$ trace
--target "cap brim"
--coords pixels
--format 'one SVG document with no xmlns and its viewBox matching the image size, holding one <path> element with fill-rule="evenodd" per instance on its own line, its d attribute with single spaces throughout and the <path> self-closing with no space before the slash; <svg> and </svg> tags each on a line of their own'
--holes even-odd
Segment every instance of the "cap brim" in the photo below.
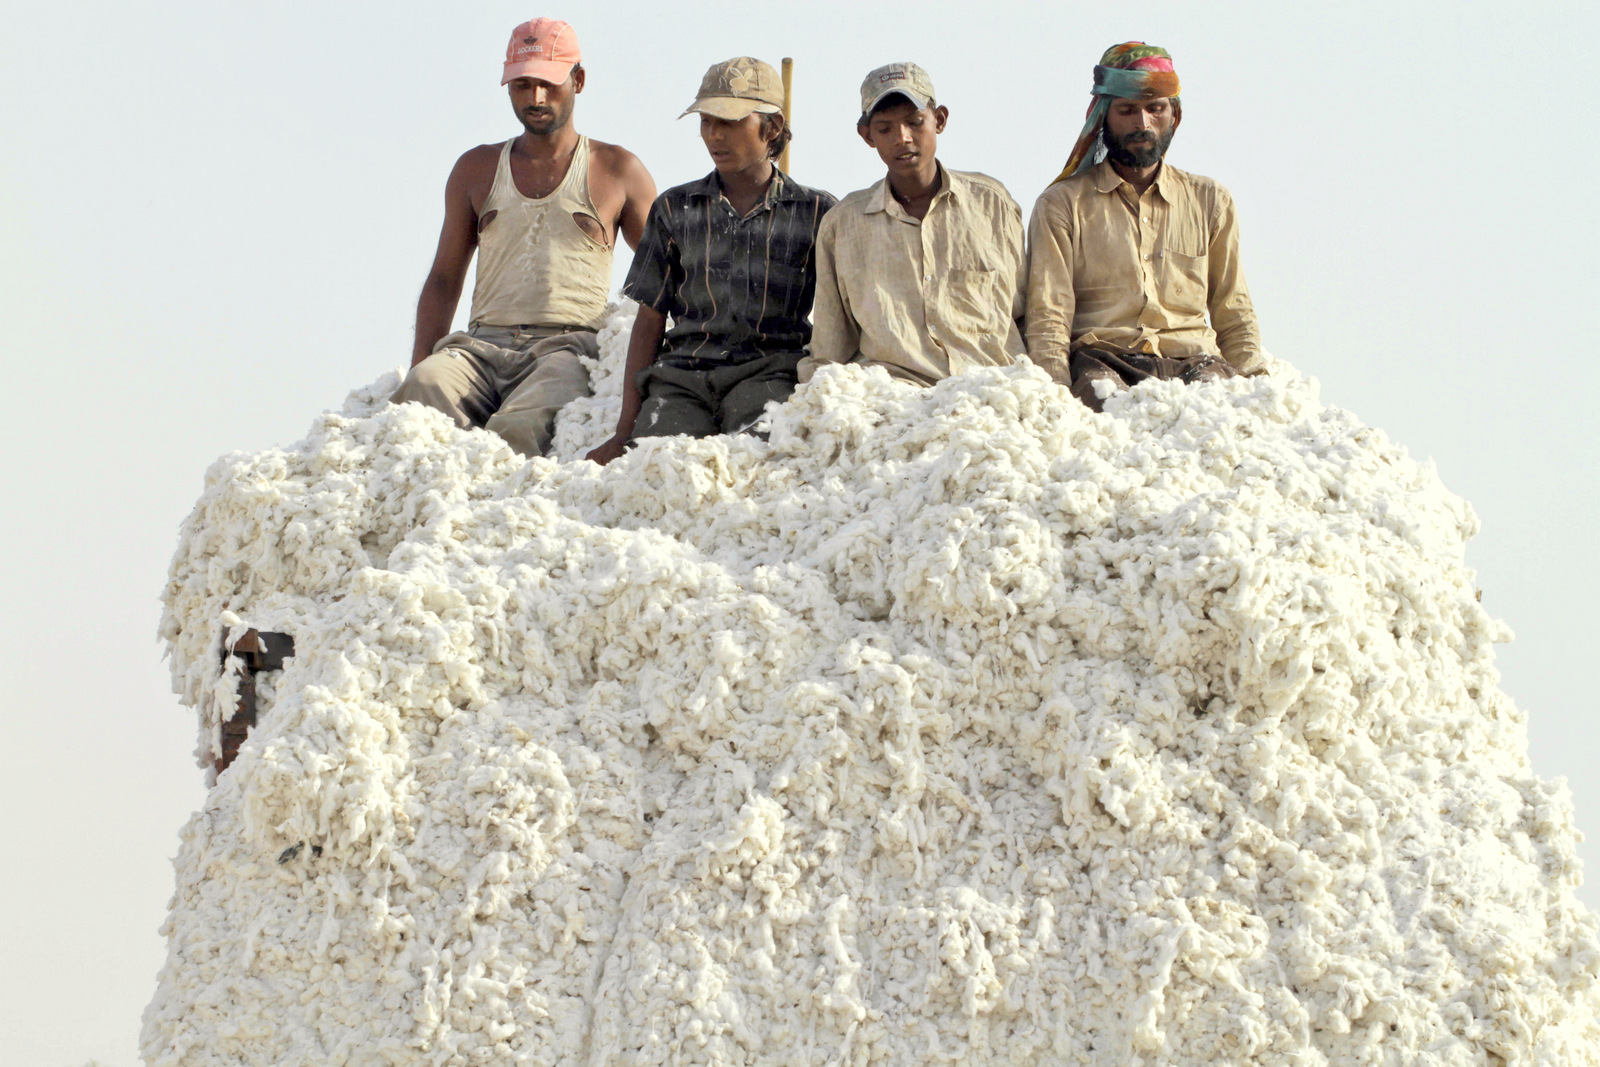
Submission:
<svg viewBox="0 0 1600 1067">
<path fill-rule="evenodd" d="M 777 113 L 781 111 L 781 106 L 748 99 L 725 97 L 713 97 L 696 99 L 678 118 L 694 113 L 698 113 L 730 121 L 739 121 L 753 113 Z"/>
<path fill-rule="evenodd" d="M 893 96 L 901 96 L 913 104 L 918 111 L 927 108 L 932 101 L 928 98 L 924 97 L 917 93 L 903 88 L 893 88 L 880 93 L 864 107 L 858 125 L 866 123 L 873 110 L 884 100 Z"/>
<path fill-rule="evenodd" d="M 506 64 L 501 84 L 505 85 L 518 78 L 527 77 L 559 85 L 565 82 L 576 64 L 534 60 L 526 60 L 519 63 Z"/>
</svg>

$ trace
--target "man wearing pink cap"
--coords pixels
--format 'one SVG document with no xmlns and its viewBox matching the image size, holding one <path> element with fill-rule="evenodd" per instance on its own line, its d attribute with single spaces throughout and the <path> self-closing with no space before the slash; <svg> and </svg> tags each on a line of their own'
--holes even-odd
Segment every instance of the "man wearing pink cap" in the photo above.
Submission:
<svg viewBox="0 0 1600 1067">
<path fill-rule="evenodd" d="M 450 415 L 460 427 L 494 430 L 522 455 L 541 455 L 549 446 L 556 414 L 568 401 L 591 393 L 583 356 L 598 357 L 597 335 L 608 303 L 614 245 L 618 234 L 636 249 L 656 188 L 643 164 L 625 149 L 580 135 L 571 122 L 576 97 L 585 87 L 585 75 L 575 31 L 563 21 L 541 18 L 517 26 L 508 44 L 502 81 L 524 130 L 503 144 L 480 145 L 460 156 L 447 182 L 445 218 L 434 262 L 419 299 L 411 370 L 391 401 L 424 403 Z M 469 329 L 449 333 L 470 261 L 476 251 L 477 269 Z"/>
</svg>

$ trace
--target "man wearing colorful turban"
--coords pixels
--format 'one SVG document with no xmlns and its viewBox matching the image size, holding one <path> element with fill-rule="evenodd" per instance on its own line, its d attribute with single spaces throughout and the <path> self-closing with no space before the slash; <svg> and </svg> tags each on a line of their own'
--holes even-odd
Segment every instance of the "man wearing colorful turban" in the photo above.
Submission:
<svg viewBox="0 0 1600 1067">
<path fill-rule="evenodd" d="M 1088 116 L 1060 176 L 1037 200 L 1031 221 L 1027 340 L 1030 357 L 1096 412 L 1110 393 L 1149 378 L 1199 381 L 1259 371 L 1261 359 L 1258 328 L 1239 260 L 1237 221 L 1230 193 L 1215 181 L 1174 168 L 1163 160 L 1182 116 L 1179 80 L 1166 50 L 1139 42 L 1127 42 L 1108 49 L 1096 67 Z"/>
</svg>

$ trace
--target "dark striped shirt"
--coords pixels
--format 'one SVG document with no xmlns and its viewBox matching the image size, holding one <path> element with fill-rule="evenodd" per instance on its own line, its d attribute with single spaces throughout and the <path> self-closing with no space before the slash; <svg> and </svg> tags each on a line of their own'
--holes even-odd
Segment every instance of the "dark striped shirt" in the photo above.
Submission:
<svg viewBox="0 0 1600 1067">
<path fill-rule="evenodd" d="M 657 359 L 663 362 L 694 359 L 736 363 L 779 352 L 798 352 L 810 341 L 809 321 L 816 285 L 815 240 L 822 217 L 837 201 L 828 193 L 803 186 L 776 170 L 762 202 L 742 219 L 724 196 L 716 171 L 702 180 L 669 189 L 655 200 L 623 290 L 625 295 L 673 319 Z"/>
</svg>

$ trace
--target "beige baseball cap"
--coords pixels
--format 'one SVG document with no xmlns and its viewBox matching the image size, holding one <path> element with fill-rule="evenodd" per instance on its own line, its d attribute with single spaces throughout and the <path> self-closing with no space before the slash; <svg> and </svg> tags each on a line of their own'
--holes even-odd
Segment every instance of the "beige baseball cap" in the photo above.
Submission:
<svg viewBox="0 0 1600 1067">
<path fill-rule="evenodd" d="M 732 121 L 740 120 L 753 113 L 777 113 L 782 111 L 783 93 L 781 79 L 776 69 L 764 62 L 750 57 L 737 57 L 714 65 L 705 74 L 695 100 L 679 117 L 697 113 Z"/>
<path fill-rule="evenodd" d="M 869 73 L 861 85 L 862 112 L 857 125 L 866 123 L 873 108 L 886 97 L 895 94 L 903 95 L 920 110 L 933 104 L 935 99 L 933 82 L 927 73 L 914 62 L 896 62 L 879 67 Z"/>
</svg>

